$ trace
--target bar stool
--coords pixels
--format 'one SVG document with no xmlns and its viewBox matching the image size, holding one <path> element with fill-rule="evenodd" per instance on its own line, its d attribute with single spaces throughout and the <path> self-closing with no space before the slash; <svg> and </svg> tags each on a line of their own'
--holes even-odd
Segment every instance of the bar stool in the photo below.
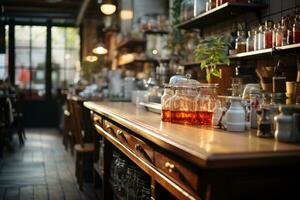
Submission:
<svg viewBox="0 0 300 200">
<path fill-rule="evenodd" d="M 85 133 L 83 127 L 83 116 L 81 108 L 82 107 L 75 102 L 74 102 L 70 105 L 72 105 L 72 109 L 75 116 L 74 118 L 75 120 L 73 121 L 76 125 L 74 133 L 76 143 L 74 146 L 75 153 L 76 159 L 75 173 L 79 187 L 80 190 L 82 190 L 84 173 L 85 172 L 84 165 L 85 161 L 92 157 L 94 152 L 94 144 L 92 143 L 85 143 L 84 141 L 84 137 Z"/>
</svg>

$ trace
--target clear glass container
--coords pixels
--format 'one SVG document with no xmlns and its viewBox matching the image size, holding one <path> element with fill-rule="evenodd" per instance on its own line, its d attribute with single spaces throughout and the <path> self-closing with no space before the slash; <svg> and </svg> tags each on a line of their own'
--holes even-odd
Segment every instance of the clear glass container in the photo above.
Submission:
<svg viewBox="0 0 300 200">
<path fill-rule="evenodd" d="M 183 22 L 188 19 L 187 18 L 186 8 L 187 0 L 183 0 L 181 3 L 180 14 L 180 18 L 181 22 Z"/>
<path fill-rule="evenodd" d="M 212 120 L 213 114 L 217 104 L 217 92 L 218 84 L 201 84 L 200 89 L 196 98 L 196 102 L 197 120 L 197 124 L 200 125 L 212 125 Z"/>
<path fill-rule="evenodd" d="M 236 41 L 236 51 L 237 53 L 241 53 L 246 52 L 246 35 L 244 31 L 238 31 Z"/>
<path fill-rule="evenodd" d="M 254 51 L 254 40 L 256 32 L 254 31 L 249 31 L 248 33 L 248 37 L 246 41 L 246 50 L 247 52 Z"/>
<path fill-rule="evenodd" d="M 194 85 L 178 85 L 174 86 L 175 93 L 171 99 L 171 122 L 175 123 L 193 125 L 197 124 L 196 102 L 197 91 L 197 87 Z"/>
<path fill-rule="evenodd" d="M 206 10 L 206 4 L 207 0 L 194 0 L 194 16 L 197 16 L 205 12 Z"/>
<path fill-rule="evenodd" d="M 273 23 L 274 25 L 273 21 L 269 21 L 271 20 L 265 22 L 265 28 L 266 26 L 264 33 L 264 49 L 271 48 L 273 47 Z"/>
<path fill-rule="evenodd" d="M 256 37 L 256 43 L 255 41 L 256 45 L 256 49 L 254 50 L 260 50 L 264 48 L 264 26 L 262 25 L 260 25 L 257 32 Z"/>
<path fill-rule="evenodd" d="M 186 6 L 187 20 L 193 18 L 194 16 L 194 0 L 187 0 L 186 2 Z"/>
<path fill-rule="evenodd" d="M 293 25 L 293 41 L 294 45 L 296 43 L 300 43 L 300 17 L 298 14 L 295 18 L 295 23 Z"/>
<path fill-rule="evenodd" d="M 171 98 L 172 98 L 174 94 L 172 86 L 169 84 L 165 84 L 164 87 L 164 93 L 162 97 L 161 98 L 162 111 L 161 114 L 161 120 L 165 122 L 171 122 Z"/>
</svg>

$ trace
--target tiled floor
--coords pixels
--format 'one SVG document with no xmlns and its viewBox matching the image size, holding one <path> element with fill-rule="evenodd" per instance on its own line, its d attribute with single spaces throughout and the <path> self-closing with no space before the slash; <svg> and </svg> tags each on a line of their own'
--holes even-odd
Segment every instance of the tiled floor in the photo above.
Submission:
<svg viewBox="0 0 300 200">
<path fill-rule="evenodd" d="M 25 146 L 21 148 L 18 147 L 16 139 L 16 149 L 14 153 L 10 153 L 6 152 L 2 161 L 0 161 L 0 200 L 45 200 L 49 199 L 58 200 L 91 200 L 96 199 L 96 195 L 93 190 L 91 184 L 85 184 L 84 191 L 80 192 L 77 186 L 74 173 L 74 159 L 69 152 L 66 152 L 62 144 L 61 136 L 55 129 L 32 129 L 26 131 L 27 138 Z"/>
</svg>

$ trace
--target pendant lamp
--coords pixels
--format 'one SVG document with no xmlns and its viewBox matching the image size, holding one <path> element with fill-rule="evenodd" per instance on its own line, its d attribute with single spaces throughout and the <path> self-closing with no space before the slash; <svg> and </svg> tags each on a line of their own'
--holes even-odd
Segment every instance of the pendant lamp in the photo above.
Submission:
<svg viewBox="0 0 300 200">
<path fill-rule="evenodd" d="M 100 1 L 100 9 L 103 14 L 107 15 L 111 15 L 115 13 L 117 8 L 113 1 L 114 0 L 104 0 Z"/>
</svg>

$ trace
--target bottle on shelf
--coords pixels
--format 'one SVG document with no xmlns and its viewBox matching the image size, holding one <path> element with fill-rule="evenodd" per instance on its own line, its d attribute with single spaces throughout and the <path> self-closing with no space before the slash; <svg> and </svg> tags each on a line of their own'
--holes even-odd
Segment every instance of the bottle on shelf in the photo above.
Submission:
<svg viewBox="0 0 300 200">
<path fill-rule="evenodd" d="M 255 50 L 260 50 L 264 48 L 264 25 L 261 25 L 259 26 L 255 39 L 256 37 L 255 46 L 256 47 Z"/>
<path fill-rule="evenodd" d="M 235 48 L 236 44 L 237 32 L 237 27 L 235 23 L 232 25 L 230 36 L 230 42 L 229 40 L 230 44 L 229 49 L 229 54 L 231 55 L 236 53 Z"/>
<path fill-rule="evenodd" d="M 246 41 L 246 50 L 247 52 L 254 51 L 255 42 L 255 38 L 254 40 L 256 33 L 254 30 L 248 32 L 248 37 Z"/>
<path fill-rule="evenodd" d="M 273 47 L 273 23 L 274 25 L 273 21 L 269 20 L 265 22 L 264 40 L 264 49 L 271 48 Z"/>
<path fill-rule="evenodd" d="M 273 40 L 275 40 L 273 44 L 274 46 L 272 47 L 279 47 L 283 46 L 283 38 L 284 36 L 282 27 L 281 23 L 278 23 L 276 29 L 275 34 L 272 36 L 276 39 Z"/>
<path fill-rule="evenodd" d="M 294 24 L 293 25 L 293 41 L 294 45 L 296 43 L 300 43 L 300 15 L 296 15 Z"/>
<path fill-rule="evenodd" d="M 246 36 L 245 31 L 238 31 L 236 41 L 235 50 L 236 48 L 236 53 L 241 53 L 246 52 Z"/>
</svg>

